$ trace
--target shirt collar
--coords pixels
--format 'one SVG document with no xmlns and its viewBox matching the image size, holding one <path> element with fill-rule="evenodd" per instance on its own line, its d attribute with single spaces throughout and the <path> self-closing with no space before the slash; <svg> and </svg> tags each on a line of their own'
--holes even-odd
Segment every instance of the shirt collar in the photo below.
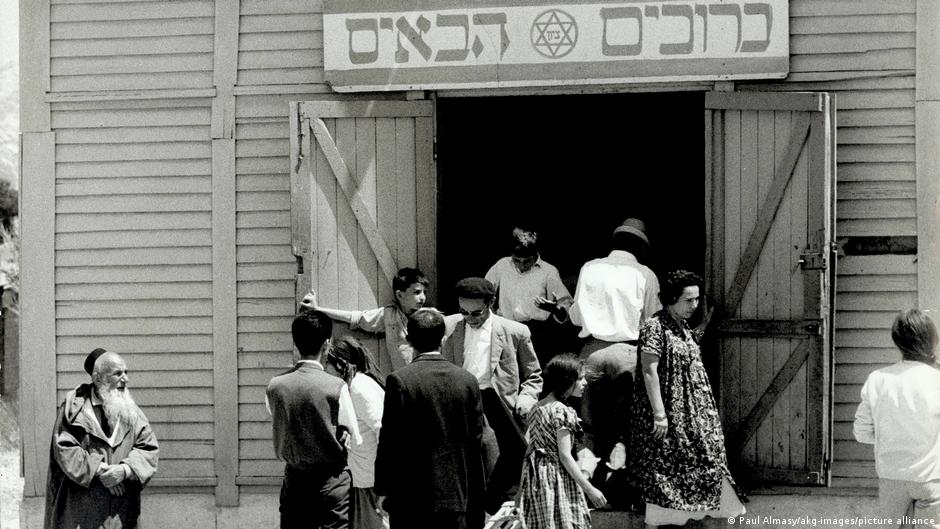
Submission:
<svg viewBox="0 0 940 529">
<path fill-rule="evenodd" d="M 309 364 L 318 369 L 323 370 L 324 368 L 322 364 L 319 361 L 310 359 L 302 359 L 297 362 L 298 365 L 303 363 L 304 364 Z"/>
<path fill-rule="evenodd" d="M 635 256 L 631 253 L 624 250 L 615 250 L 610 251 L 609 257 L 614 258 L 621 261 L 634 263 L 638 262 Z"/>
<path fill-rule="evenodd" d="M 480 328 L 476 329 L 473 328 L 468 325 L 467 326 L 468 331 L 475 332 L 490 332 L 492 328 L 493 324 L 494 315 L 491 310 L 489 316 Z"/>
<path fill-rule="evenodd" d="M 519 271 L 515 264 L 512 260 L 512 255 L 509 258 L 509 264 L 512 270 L 521 275 L 532 271 L 535 267 L 541 268 L 544 263 L 540 256 L 537 259 L 531 268 L 524 273 Z"/>
</svg>

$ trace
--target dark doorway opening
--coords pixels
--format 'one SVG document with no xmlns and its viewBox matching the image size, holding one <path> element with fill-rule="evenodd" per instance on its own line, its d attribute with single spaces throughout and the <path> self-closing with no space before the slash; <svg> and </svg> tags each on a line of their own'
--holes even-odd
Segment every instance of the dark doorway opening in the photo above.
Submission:
<svg viewBox="0 0 940 529">
<path fill-rule="evenodd" d="M 682 268 L 702 273 L 704 265 L 705 225 L 704 96 L 700 92 L 669 93 L 438 99 L 439 243 L 439 306 L 449 314 L 457 309 L 452 293 L 455 282 L 466 276 L 483 276 L 492 264 L 509 252 L 511 229 L 519 222 L 537 229 L 544 259 L 556 266 L 573 295 L 580 267 L 586 261 L 609 254 L 612 230 L 628 216 L 646 220 L 652 244 L 646 264 L 660 275 L 671 269 Z"/>
</svg>

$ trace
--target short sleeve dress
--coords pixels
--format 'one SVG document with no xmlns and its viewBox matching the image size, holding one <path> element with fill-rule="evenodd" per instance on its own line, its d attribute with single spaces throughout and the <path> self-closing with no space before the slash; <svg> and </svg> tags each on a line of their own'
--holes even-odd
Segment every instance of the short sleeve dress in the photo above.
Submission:
<svg viewBox="0 0 940 529">
<path fill-rule="evenodd" d="M 658 371 L 662 399 L 668 420 L 668 432 L 664 439 L 656 439 L 652 434 L 653 416 L 647 392 L 640 386 L 634 394 L 631 430 L 632 468 L 633 480 L 647 504 L 647 520 L 653 510 L 662 523 L 679 525 L 690 519 L 700 519 L 704 516 L 737 515 L 743 513 L 736 486 L 728 469 L 721 422 L 697 343 L 692 331 L 685 322 L 678 323 L 663 309 L 645 321 L 641 327 L 639 341 L 640 364 L 637 371 L 642 372 L 643 352 L 659 356 Z"/>
<path fill-rule="evenodd" d="M 528 446 L 521 481 L 521 510 L 526 529 L 590 529 L 590 515 L 586 497 L 583 491 L 562 465 L 558 456 L 557 431 L 564 428 L 570 430 L 574 436 L 582 433 L 575 410 L 561 402 L 555 401 L 534 408 L 528 420 Z"/>
</svg>

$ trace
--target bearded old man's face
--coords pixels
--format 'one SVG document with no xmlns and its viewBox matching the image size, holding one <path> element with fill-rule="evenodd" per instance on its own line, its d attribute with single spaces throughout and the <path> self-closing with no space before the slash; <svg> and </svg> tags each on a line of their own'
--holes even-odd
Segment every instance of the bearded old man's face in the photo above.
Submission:
<svg viewBox="0 0 940 529">
<path fill-rule="evenodd" d="M 104 411 L 109 421 L 128 420 L 134 416 L 137 408 L 127 388 L 128 376 L 126 364 L 120 356 L 110 353 L 107 358 L 103 357 L 99 360 L 101 364 L 94 377 L 94 384 L 103 402 Z"/>
<path fill-rule="evenodd" d="M 128 379 L 126 364 L 120 357 L 115 356 L 107 365 L 103 367 L 96 382 L 96 387 L 101 391 L 125 391 Z"/>
</svg>

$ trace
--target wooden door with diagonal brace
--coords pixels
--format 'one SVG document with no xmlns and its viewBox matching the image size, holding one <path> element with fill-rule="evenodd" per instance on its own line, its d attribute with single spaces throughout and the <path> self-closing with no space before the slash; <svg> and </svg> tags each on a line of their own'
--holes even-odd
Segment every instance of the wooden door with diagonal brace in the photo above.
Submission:
<svg viewBox="0 0 940 529">
<path fill-rule="evenodd" d="M 419 267 L 431 280 L 430 295 L 436 291 L 437 187 L 433 156 L 433 101 L 308 101 L 291 104 L 291 243 L 298 265 L 295 295 L 297 303 L 310 288 L 317 290 L 320 305 L 349 310 L 367 310 L 393 302 L 392 281 L 399 267 Z M 394 366 L 383 344 L 369 336 L 362 336 L 386 373 Z"/>
<path fill-rule="evenodd" d="M 720 405 L 725 428 L 729 459 L 740 479 L 793 484 L 828 484 L 831 452 L 832 332 L 834 277 L 833 235 L 835 212 L 835 117 L 833 97 L 823 93 L 770 93 L 714 92 L 706 95 L 707 201 L 707 291 L 718 311 L 714 326 L 721 362 Z"/>
</svg>

